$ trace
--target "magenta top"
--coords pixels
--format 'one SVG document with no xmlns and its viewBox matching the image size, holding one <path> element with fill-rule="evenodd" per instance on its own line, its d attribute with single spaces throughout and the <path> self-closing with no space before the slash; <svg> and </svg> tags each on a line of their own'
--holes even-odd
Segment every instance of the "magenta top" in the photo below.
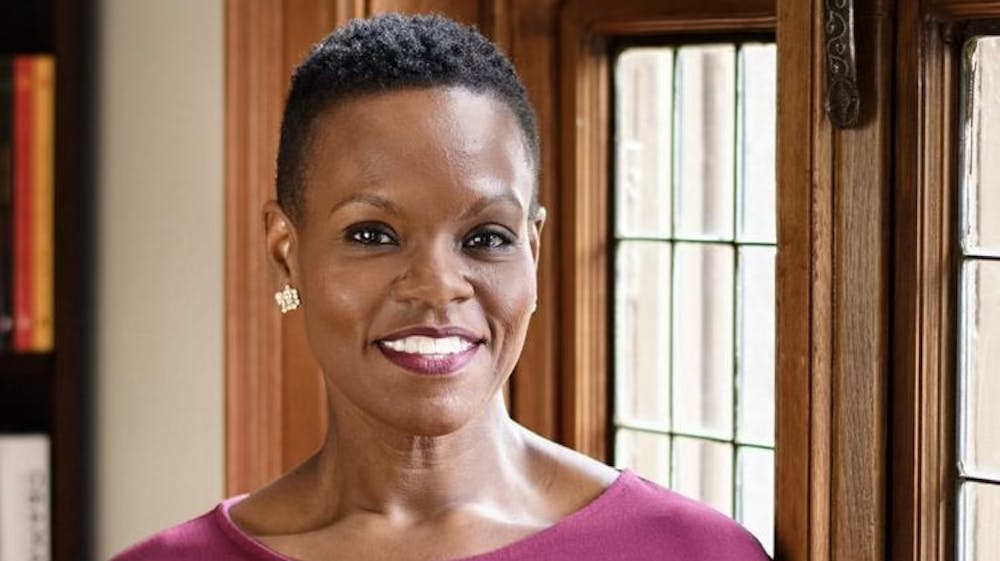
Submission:
<svg viewBox="0 0 1000 561">
<path fill-rule="evenodd" d="M 557 561 L 763 561 L 769 559 L 754 537 L 736 522 L 706 506 L 642 479 L 627 469 L 600 495 L 586 506 L 555 524 L 521 540 L 493 551 L 455 561 L 519 561 L 534 560 Z M 122 552 L 110 561 L 293 561 L 256 541 L 237 526 L 228 515 L 229 508 L 243 498 L 235 497 L 223 501 L 213 510 L 197 518 L 154 535 Z"/>
</svg>

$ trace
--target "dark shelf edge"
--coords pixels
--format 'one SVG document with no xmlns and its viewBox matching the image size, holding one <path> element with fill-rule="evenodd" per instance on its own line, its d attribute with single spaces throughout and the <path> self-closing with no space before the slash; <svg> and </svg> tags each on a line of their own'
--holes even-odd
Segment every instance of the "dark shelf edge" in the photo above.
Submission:
<svg viewBox="0 0 1000 561">
<path fill-rule="evenodd" d="M 24 353 L 0 354 L 0 377 L 18 377 L 51 376 L 55 367 L 55 353 Z"/>
</svg>

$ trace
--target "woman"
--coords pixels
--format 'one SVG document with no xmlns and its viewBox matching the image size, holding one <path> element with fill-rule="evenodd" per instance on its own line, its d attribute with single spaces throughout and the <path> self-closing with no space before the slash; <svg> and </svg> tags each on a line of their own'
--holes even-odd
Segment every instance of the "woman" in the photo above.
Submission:
<svg viewBox="0 0 1000 561">
<path fill-rule="evenodd" d="M 351 22 L 322 41 L 295 72 L 283 119 L 278 159 L 277 198 L 264 209 L 268 255 L 282 282 L 275 298 L 283 312 L 303 313 L 311 346 L 323 370 L 331 423 L 323 448 L 308 461 L 258 492 L 224 501 L 214 511 L 159 534 L 119 555 L 116 561 L 161 560 L 479 560 L 755 560 L 767 558 L 751 535 L 725 516 L 625 472 L 621 473 L 533 434 L 509 419 L 501 389 L 516 364 L 536 301 L 536 270 L 545 212 L 537 198 L 538 138 L 533 110 L 510 63 L 480 34 L 441 17 L 391 15 Z"/>
</svg>

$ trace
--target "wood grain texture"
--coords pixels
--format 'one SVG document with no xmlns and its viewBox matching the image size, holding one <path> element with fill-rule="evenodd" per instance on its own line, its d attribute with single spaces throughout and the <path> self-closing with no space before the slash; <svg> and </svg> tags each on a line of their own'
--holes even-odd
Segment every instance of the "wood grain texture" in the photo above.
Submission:
<svg viewBox="0 0 1000 561">
<path fill-rule="evenodd" d="M 607 215 L 609 192 L 607 177 L 608 137 L 608 55 L 601 38 L 592 34 L 581 21 L 584 14 L 578 5 L 571 3 L 561 16 L 560 87 L 560 209 L 564 218 L 561 224 L 560 264 L 562 268 L 562 345 L 561 368 L 564 374 L 562 389 L 562 438 L 566 445 L 600 460 L 607 459 L 608 312 L 607 305 Z"/>
<path fill-rule="evenodd" d="M 888 357 L 889 219 L 892 65 L 892 5 L 880 2 L 858 11 L 859 49 L 866 55 L 859 72 L 864 103 L 859 128 L 833 132 L 823 110 L 823 2 L 779 1 L 778 44 L 779 67 L 778 168 L 779 188 L 777 435 L 777 560 L 876 560 L 885 557 L 886 436 Z"/>
<path fill-rule="evenodd" d="M 572 7 L 580 25 L 585 29 L 606 34 L 658 34 L 666 32 L 743 31 L 769 31 L 774 29 L 775 15 L 775 2 L 771 0 L 705 0 L 696 2 L 688 0 L 668 2 L 652 0 L 621 0 L 610 2 L 603 0 L 572 0 L 566 3 Z"/>
<path fill-rule="evenodd" d="M 830 495 L 832 311 L 832 232 L 833 210 L 831 131 L 822 109 L 822 20 L 810 2 L 777 1 L 778 94 L 777 141 L 778 214 L 776 404 L 776 560 L 828 560 L 830 556 L 829 527 Z"/>
<path fill-rule="evenodd" d="M 777 1 L 777 64 L 782 69 L 777 78 L 777 203 L 776 314 L 776 463 L 775 484 L 776 518 L 775 560 L 788 561 L 810 558 L 810 508 L 811 444 L 809 428 L 813 402 L 810 398 L 812 333 L 811 322 L 812 287 L 811 184 L 812 142 L 815 136 L 810 110 L 814 106 L 812 80 L 791 78 L 795 76 L 813 76 L 814 58 L 810 49 L 798 46 L 812 44 L 813 18 L 809 6 L 799 2 Z M 816 558 L 825 561 L 826 554 Z"/>
<path fill-rule="evenodd" d="M 260 206 L 272 196 L 275 150 L 280 119 L 282 92 L 281 2 L 232 0 L 226 3 L 226 387 L 226 494 L 251 491 L 280 473 L 283 467 L 280 454 L 282 394 L 280 321 L 270 302 L 270 294 L 276 287 L 265 258 Z"/>
<path fill-rule="evenodd" d="M 481 2 L 477 0 L 368 0 L 368 13 L 371 15 L 388 12 L 417 13 L 439 13 L 467 24 L 480 24 L 480 8 Z"/>
<path fill-rule="evenodd" d="M 512 379 L 512 415 L 519 423 L 548 438 L 561 440 L 559 413 L 561 339 L 560 309 L 561 280 L 558 259 L 561 238 L 559 234 L 562 220 L 558 186 L 558 119 L 559 93 L 557 88 L 558 48 L 556 41 L 558 25 L 558 0 L 542 0 L 534 2 L 493 2 L 497 7 L 490 11 L 494 23 L 483 29 L 491 29 L 498 44 L 507 50 L 517 69 L 536 111 L 541 142 L 538 190 L 540 202 L 548 211 L 547 222 L 543 230 L 538 273 L 538 305 L 519 361 Z M 507 24 L 495 23 L 507 19 Z"/>
<path fill-rule="evenodd" d="M 327 420 L 326 397 L 321 370 L 316 362 L 306 337 L 304 321 L 301 313 L 291 313 L 281 317 L 282 330 L 281 357 L 282 387 L 282 436 L 280 446 L 283 472 L 303 461 L 319 448 L 326 433 Z M 357 15 L 358 3 L 334 2 L 327 0 L 285 0 L 282 7 L 282 71 L 283 83 L 280 98 L 282 108 L 288 87 L 288 78 L 313 45 L 327 35 L 338 25 Z M 277 153 L 276 143 L 272 149 L 272 161 Z M 275 197 L 272 179 L 271 198 Z"/>
<path fill-rule="evenodd" d="M 892 112 L 893 8 L 891 0 L 875 1 L 856 10 L 858 51 L 868 60 L 857 69 L 863 103 L 859 126 L 834 132 L 834 243 L 833 306 L 834 316 L 832 402 L 831 539 L 832 560 L 879 561 L 884 558 L 886 547 L 885 499 L 887 454 L 886 425 L 888 411 L 886 397 L 888 370 L 889 206 L 892 128 Z"/>
<path fill-rule="evenodd" d="M 229 0 L 226 5 L 226 337 L 227 425 L 226 432 L 227 494 L 245 492 L 262 485 L 307 457 L 319 444 L 325 431 L 325 397 L 318 369 L 306 342 L 300 315 L 280 316 L 270 297 L 278 287 L 265 257 L 262 203 L 274 197 L 275 162 L 281 114 L 291 72 L 312 45 L 340 23 L 359 14 L 360 0 Z"/>
<path fill-rule="evenodd" d="M 904 2 L 899 6 L 895 105 L 899 114 L 912 117 L 896 121 L 895 164 L 894 290 L 891 442 L 892 446 L 891 501 L 889 506 L 890 558 L 894 561 L 945 561 L 954 557 L 954 422 L 955 382 L 953 343 L 956 330 L 954 306 L 956 260 L 953 249 L 956 149 L 952 139 L 957 117 L 954 113 L 955 76 L 953 72 L 954 48 L 944 44 L 942 25 L 926 17 L 919 6 Z"/>
<path fill-rule="evenodd" d="M 996 18 L 1000 13 L 1000 1 L 994 0 L 924 0 L 919 3 L 926 16 L 942 20 L 949 21 L 978 18 Z"/>
</svg>

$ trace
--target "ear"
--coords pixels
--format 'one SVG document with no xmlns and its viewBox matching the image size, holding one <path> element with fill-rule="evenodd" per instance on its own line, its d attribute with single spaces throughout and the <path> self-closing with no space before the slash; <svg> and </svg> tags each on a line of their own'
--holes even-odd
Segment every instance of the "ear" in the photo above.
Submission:
<svg viewBox="0 0 1000 561">
<path fill-rule="evenodd" d="M 529 226 L 529 238 L 531 250 L 536 269 L 540 258 L 540 249 L 541 235 L 547 216 L 547 212 L 545 208 L 540 206 L 532 222 Z"/>
<path fill-rule="evenodd" d="M 265 230 L 265 241 L 268 259 L 278 277 L 279 285 L 290 284 L 298 287 L 297 254 L 297 243 L 295 227 L 288 216 L 274 200 L 269 200 L 263 207 L 263 222 Z"/>
</svg>

